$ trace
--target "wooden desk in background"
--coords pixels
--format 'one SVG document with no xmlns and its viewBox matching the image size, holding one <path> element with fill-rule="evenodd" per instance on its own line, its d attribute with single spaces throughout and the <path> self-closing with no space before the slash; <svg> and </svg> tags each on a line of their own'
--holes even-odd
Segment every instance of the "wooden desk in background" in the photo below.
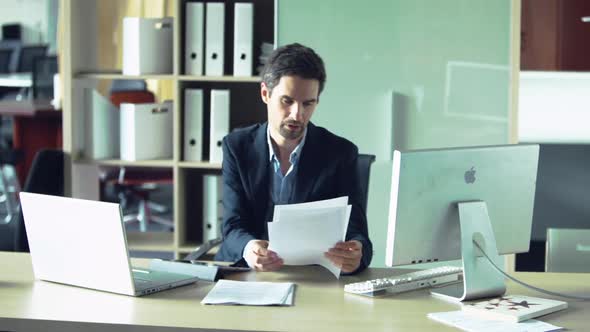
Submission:
<svg viewBox="0 0 590 332">
<path fill-rule="evenodd" d="M 52 105 L 48 101 L 0 101 L 0 116 L 12 116 L 14 120 L 13 123 L 13 148 L 23 151 L 24 156 L 24 160 L 16 165 L 16 169 L 21 186 L 23 186 L 34 157 L 37 151 L 45 148 L 56 149 L 62 149 L 62 112 L 54 109 Z"/>
<path fill-rule="evenodd" d="M 389 297 L 369 298 L 345 293 L 342 288 L 346 283 L 405 273 L 400 269 L 370 269 L 357 276 L 348 276 L 337 280 L 321 266 L 287 267 L 278 272 L 268 273 L 245 272 L 232 275 L 232 279 L 250 281 L 294 282 L 297 286 L 292 307 L 217 306 L 203 305 L 199 303 L 214 285 L 209 282 L 202 282 L 137 298 L 47 282 L 34 280 L 29 254 L 0 252 L 0 330 L 17 331 L 166 331 L 185 331 L 186 327 L 200 330 L 329 331 L 458 331 L 452 328 L 428 319 L 426 313 L 458 310 L 458 305 L 431 297 L 426 289 Z M 590 274 L 525 273 L 517 272 L 512 275 L 526 282 L 553 290 L 590 297 Z M 568 300 L 569 309 L 543 316 L 541 320 L 572 330 L 587 330 L 587 316 L 590 311 L 590 302 Z M 509 281 L 507 294 L 517 294 L 548 297 L 528 290 Z M 140 260 L 138 265 L 145 265 L 148 260 Z"/>
</svg>

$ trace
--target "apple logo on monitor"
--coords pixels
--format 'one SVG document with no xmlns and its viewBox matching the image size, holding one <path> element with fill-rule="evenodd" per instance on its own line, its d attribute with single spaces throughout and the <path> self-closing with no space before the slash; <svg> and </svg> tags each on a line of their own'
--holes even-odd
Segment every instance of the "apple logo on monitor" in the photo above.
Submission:
<svg viewBox="0 0 590 332">
<path fill-rule="evenodd" d="M 467 184 L 469 184 L 474 183 L 476 179 L 475 175 L 476 171 L 473 166 L 471 169 L 465 172 L 464 175 L 464 179 Z"/>
</svg>

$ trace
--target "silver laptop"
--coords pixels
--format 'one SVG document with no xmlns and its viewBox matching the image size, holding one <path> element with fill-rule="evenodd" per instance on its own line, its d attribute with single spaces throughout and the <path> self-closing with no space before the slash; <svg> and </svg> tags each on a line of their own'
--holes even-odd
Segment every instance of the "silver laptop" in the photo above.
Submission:
<svg viewBox="0 0 590 332">
<path fill-rule="evenodd" d="M 121 210 L 119 204 L 54 196 L 20 192 L 20 198 L 29 244 L 34 274 L 37 279 L 105 291 L 134 296 L 140 296 L 196 282 L 198 278 L 194 276 L 132 268 L 128 254 L 127 244 Z"/>
</svg>

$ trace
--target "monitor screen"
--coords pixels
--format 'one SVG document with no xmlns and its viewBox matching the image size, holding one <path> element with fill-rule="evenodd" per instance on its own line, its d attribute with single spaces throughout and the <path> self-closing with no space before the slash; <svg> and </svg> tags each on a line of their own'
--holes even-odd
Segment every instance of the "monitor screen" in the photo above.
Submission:
<svg viewBox="0 0 590 332">
<path fill-rule="evenodd" d="M 495 241 L 496 255 L 523 252 L 528 251 L 530 239 L 539 149 L 538 145 L 506 145 L 407 151 L 394 151 L 388 229 L 386 245 L 386 265 L 391 266 L 435 262 L 462 259 L 461 230 L 459 212 L 459 206 L 467 202 L 483 202 L 482 214 L 490 218 L 483 224 L 490 224 L 493 236 L 488 239 L 488 243 Z M 477 229 L 473 234 L 481 232 Z"/>
</svg>

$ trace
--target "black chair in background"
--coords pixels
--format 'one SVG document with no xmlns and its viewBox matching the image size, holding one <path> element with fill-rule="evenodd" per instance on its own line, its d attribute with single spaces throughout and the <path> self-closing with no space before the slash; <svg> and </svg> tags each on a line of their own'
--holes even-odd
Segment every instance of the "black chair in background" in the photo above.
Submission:
<svg viewBox="0 0 590 332">
<path fill-rule="evenodd" d="M 20 72 L 33 72 L 33 62 L 36 57 L 48 55 L 47 54 L 48 45 L 44 44 L 42 45 L 24 45 L 21 47 L 18 64 L 17 71 Z"/>
<path fill-rule="evenodd" d="M 53 99 L 53 77 L 58 71 L 58 58 L 54 55 L 50 56 L 47 55 L 43 56 L 34 57 L 32 72 L 32 93 L 33 99 L 42 99 L 49 100 Z"/>
<path fill-rule="evenodd" d="M 20 40 L 6 40 L 2 39 L 4 40 L 0 40 L 0 50 L 6 50 L 10 51 L 10 54 L 8 66 L 8 73 L 16 72 L 17 70 L 20 55 L 22 44 Z"/>
<path fill-rule="evenodd" d="M 370 177 L 370 171 L 372 164 L 376 159 L 375 155 L 363 154 L 359 154 L 357 164 L 357 176 L 363 199 L 361 206 L 366 214 L 367 208 Z"/>
<path fill-rule="evenodd" d="M 3 40 L 16 40 L 20 41 L 21 39 L 22 27 L 20 23 L 5 23 L 7 24 L 2 24 L 2 34 Z"/>
<path fill-rule="evenodd" d="M 60 150 L 47 150 L 40 150 L 36 155 L 24 185 L 23 191 L 35 193 L 60 196 L 64 196 L 64 153 Z M 5 250 L 21 252 L 29 252 L 29 247 L 23 217 L 20 211 L 18 216 L 13 223 L 0 226 L 0 250 Z"/>
<path fill-rule="evenodd" d="M 10 73 L 10 63 L 12 54 L 12 50 L 8 49 L 0 49 L 0 74 Z"/>
</svg>

